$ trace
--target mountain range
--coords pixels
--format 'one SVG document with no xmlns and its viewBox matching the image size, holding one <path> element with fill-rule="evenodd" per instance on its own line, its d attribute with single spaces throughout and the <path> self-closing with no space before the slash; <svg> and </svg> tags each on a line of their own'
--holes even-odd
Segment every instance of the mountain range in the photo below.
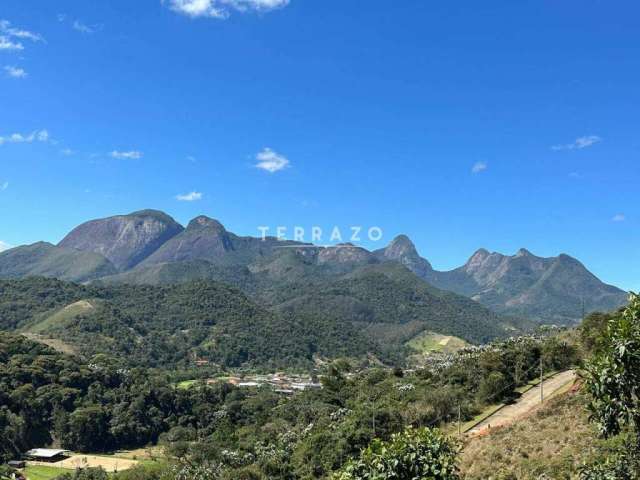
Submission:
<svg viewBox="0 0 640 480">
<path fill-rule="evenodd" d="M 22 278 L 30 276 L 42 276 L 83 283 L 170 285 L 196 280 L 214 280 L 235 286 L 268 308 L 286 312 L 321 311 L 349 321 L 381 324 L 387 317 L 406 326 L 405 337 L 424 328 L 424 324 L 444 317 L 460 326 L 465 324 L 453 315 L 458 312 L 466 319 L 481 319 L 483 334 L 472 336 L 475 341 L 490 337 L 503 328 L 518 328 L 535 323 L 573 324 L 589 311 L 614 309 L 626 303 L 627 292 L 601 282 L 577 260 L 565 254 L 549 258 L 538 257 L 523 249 L 511 256 L 480 249 L 462 266 L 450 271 L 437 271 L 418 251 L 407 235 L 399 235 L 384 248 L 372 252 L 350 244 L 323 247 L 297 242 L 237 235 L 228 231 L 219 221 L 203 216 L 195 217 L 185 228 L 165 213 L 152 209 L 87 222 L 75 228 L 57 245 L 42 242 L 0 252 L 0 278 Z M 429 311 L 412 309 L 420 295 L 429 296 Z M 393 290 L 394 300 L 384 298 L 384 288 Z M 368 290 L 365 301 L 361 298 L 365 284 Z M 465 329 L 445 328 L 451 334 Z M 375 330 L 382 335 L 383 327 L 377 324 Z M 393 314 L 393 308 L 407 315 Z M 380 298 L 373 300 L 375 290 Z"/>
<path fill-rule="evenodd" d="M 572 324 L 583 318 L 584 314 L 594 311 L 610 311 L 627 303 L 628 292 L 602 282 L 577 260 L 565 254 L 548 258 L 538 257 L 523 248 L 511 256 L 480 249 L 474 253 L 464 265 L 450 271 L 436 271 L 428 261 L 420 257 L 413 244 L 406 236 L 398 236 L 388 247 L 375 252 L 379 258 L 399 261 L 418 276 L 436 287 L 465 295 L 499 313 L 525 317 L 540 323 Z"/>
</svg>

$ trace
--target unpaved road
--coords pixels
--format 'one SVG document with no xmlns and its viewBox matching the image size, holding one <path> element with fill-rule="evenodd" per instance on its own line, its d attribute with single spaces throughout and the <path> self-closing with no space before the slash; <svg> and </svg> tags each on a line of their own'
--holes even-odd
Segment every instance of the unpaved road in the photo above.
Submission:
<svg viewBox="0 0 640 480">
<path fill-rule="evenodd" d="M 521 396 L 515 404 L 508 405 L 489 417 L 467 432 L 468 435 L 474 435 L 484 433 L 491 428 L 507 425 L 513 423 L 521 417 L 528 413 L 540 404 L 540 386 L 536 386 Z M 548 379 L 543 382 L 543 390 L 545 400 L 569 383 L 573 383 L 576 378 L 576 373 L 572 369 L 558 374 Z"/>
</svg>

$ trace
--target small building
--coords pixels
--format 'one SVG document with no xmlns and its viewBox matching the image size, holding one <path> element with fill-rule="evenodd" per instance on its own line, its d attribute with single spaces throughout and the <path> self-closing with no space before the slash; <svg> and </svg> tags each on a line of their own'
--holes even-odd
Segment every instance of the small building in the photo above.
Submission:
<svg viewBox="0 0 640 480">
<path fill-rule="evenodd" d="M 15 469 L 20 469 L 25 468 L 26 464 L 25 461 L 19 460 L 12 460 L 7 463 L 8 466 Z"/>
<path fill-rule="evenodd" d="M 259 387 L 261 384 L 257 382 L 252 381 L 249 381 L 245 382 L 241 382 L 237 384 L 238 387 L 243 388 L 248 388 Z"/>
<path fill-rule="evenodd" d="M 28 451 L 24 455 L 27 459 L 36 461 L 49 462 L 56 462 L 62 460 L 67 457 L 68 450 L 54 449 L 37 448 Z"/>
</svg>

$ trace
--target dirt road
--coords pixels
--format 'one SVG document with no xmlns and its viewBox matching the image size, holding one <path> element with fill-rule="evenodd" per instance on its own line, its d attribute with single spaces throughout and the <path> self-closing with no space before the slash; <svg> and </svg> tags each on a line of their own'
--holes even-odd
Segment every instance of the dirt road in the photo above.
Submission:
<svg viewBox="0 0 640 480">
<path fill-rule="evenodd" d="M 536 386 L 522 395 L 516 403 L 506 406 L 480 423 L 466 433 L 469 435 L 476 435 L 488 431 L 489 429 L 510 424 L 528 413 L 540 404 L 540 386 Z M 558 374 L 544 381 L 543 386 L 544 398 L 546 399 L 568 384 L 573 383 L 576 378 L 575 371 L 570 370 Z"/>
</svg>

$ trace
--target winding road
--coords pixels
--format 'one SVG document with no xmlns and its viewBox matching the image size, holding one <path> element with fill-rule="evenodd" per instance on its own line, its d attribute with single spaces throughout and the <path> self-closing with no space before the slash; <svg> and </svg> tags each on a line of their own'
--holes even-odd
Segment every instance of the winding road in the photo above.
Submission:
<svg viewBox="0 0 640 480">
<path fill-rule="evenodd" d="M 492 428 L 499 427 L 512 424 L 522 417 L 528 414 L 540 404 L 540 386 L 538 385 L 526 392 L 513 404 L 507 405 L 469 430 L 466 434 L 471 436 L 486 433 Z M 543 382 L 544 399 L 546 400 L 558 391 L 569 384 L 574 382 L 577 377 L 574 369 L 556 374 Z"/>
</svg>

